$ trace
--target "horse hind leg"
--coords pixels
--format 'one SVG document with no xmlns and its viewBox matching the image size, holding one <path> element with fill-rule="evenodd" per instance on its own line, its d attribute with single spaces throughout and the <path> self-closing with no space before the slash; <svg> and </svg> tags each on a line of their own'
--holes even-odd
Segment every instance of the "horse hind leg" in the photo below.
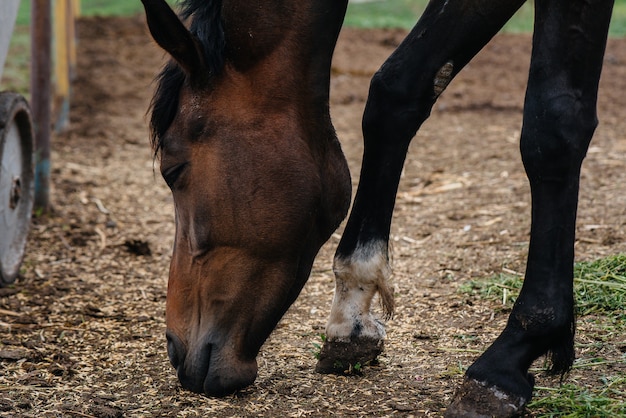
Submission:
<svg viewBox="0 0 626 418">
<path fill-rule="evenodd" d="M 511 0 L 494 2 L 490 0 L 453 1 L 431 1 L 417 25 L 373 77 L 363 118 L 364 151 L 359 184 L 353 206 L 335 257 L 336 289 L 326 333 L 326 339 L 316 371 L 328 373 L 340 373 L 358 363 L 364 365 L 375 360 L 382 351 L 385 332 L 384 324 L 371 313 L 372 298 L 378 293 L 383 306 L 383 316 L 391 316 L 394 308 L 393 294 L 389 280 L 392 271 L 389 266 L 388 243 L 396 193 L 408 147 L 420 126 L 427 119 L 436 100 L 452 79 L 493 36 L 525 1 Z"/>
</svg>

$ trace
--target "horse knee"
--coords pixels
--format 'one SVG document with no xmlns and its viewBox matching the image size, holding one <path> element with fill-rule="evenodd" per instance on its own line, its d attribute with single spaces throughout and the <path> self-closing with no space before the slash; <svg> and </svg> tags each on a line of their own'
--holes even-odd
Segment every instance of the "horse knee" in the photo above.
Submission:
<svg viewBox="0 0 626 418">
<path fill-rule="evenodd" d="M 371 80 L 367 103 L 364 111 L 362 125 L 366 146 L 378 144 L 382 141 L 393 141 L 393 145 L 403 144 L 407 145 L 415 135 L 419 127 L 429 116 L 435 100 L 433 94 L 420 94 L 420 84 L 403 77 L 395 77 L 385 71 L 384 68 L 375 74 Z"/>
<path fill-rule="evenodd" d="M 586 101 L 573 89 L 560 90 L 555 95 L 555 91 L 544 87 L 538 94 L 529 93 L 526 100 L 520 148 L 525 169 L 531 182 L 540 181 L 566 182 L 574 176 L 578 176 L 581 165 L 598 122 L 595 109 L 595 102 Z"/>
</svg>

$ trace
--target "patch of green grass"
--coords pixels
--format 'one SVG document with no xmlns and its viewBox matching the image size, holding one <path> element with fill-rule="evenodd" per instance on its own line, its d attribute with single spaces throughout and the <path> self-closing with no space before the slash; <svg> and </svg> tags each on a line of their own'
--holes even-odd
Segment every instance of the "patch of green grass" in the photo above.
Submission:
<svg viewBox="0 0 626 418">
<path fill-rule="evenodd" d="M 28 92 L 30 80 L 30 37 L 29 28 L 22 26 L 18 26 L 14 30 L 10 45 L 6 63 L 2 72 L 2 77 L 0 90 L 10 90 L 15 91 L 25 96 L 28 96 Z"/>
<path fill-rule="evenodd" d="M 316 342 L 312 343 L 313 348 L 311 351 L 316 359 L 318 360 L 320 359 L 321 351 L 323 346 L 326 341 L 326 335 L 322 333 L 318 335 L 321 341 L 320 343 Z"/>
<path fill-rule="evenodd" d="M 31 1 L 27 0 L 21 0 L 16 21 L 16 26 L 28 26 L 30 23 Z"/>
<path fill-rule="evenodd" d="M 375 1 L 363 3 L 349 3 L 348 9 L 344 25 L 363 28 L 381 28 L 385 27 L 402 28 L 408 29 L 414 26 L 417 20 L 425 9 L 427 2 L 426 0 L 387 0 L 383 1 Z"/>
<path fill-rule="evenodd" d="M 128 16 L 142 13 L 144 9 L 142 3 L 138 0 L 81 0 L 81 11 L 84 16 L 93 16 L 97 15 L 102 16 Z M 171 5 L 175 5 L 177 1 L 173 0 L 167 0 Z"/>
<path fill-rule="evenodd" d="M 502 31 L 510 33 L 530 33 L 533 31 L 534 21 L 534 2 L 528 0 L 505 25 Z"/>
<path fill-rule="evenodd" d="M 370 2 L 349 4 L 345 22 L 347 26 L 366 28 L 400 28 L 409 29 L 413 27 L 425 9 L 429 0 L 380 0 Z M 511 20 L 505 26 L 504 30 L 508 32 L 532 32 L 534 12 L 534 7 L 532 2 L 527 2 L 522 7 Z"/>
<path fill-rule="evenodd" d="M 555 388 L 537 387 L 533 400 L 529 403 L 528 408 L 534 417 L 609 417 L 626 416 L 626 375 L 620 371 L 626 363 L 626 353 L 612 358 L 605 357 L 607 350 L 607 344 L 615 344 L 616 336 L 623 336 L 626 330 L 626 255 L 621 254 L 593 261 L 577 263 L 574 270 L 574 286 L 578 319 L 580 326 L 586 329 L 586 334 L 589 338 L 585 344 L 577 342 L 577 349 L 584 353 L 584 357 L 575 361 L 572 370 L 572 374 L 578 370 L 590 368 L 612 374 L 604 377 L 596 384 L 571 382 Z M 501 303 L 504 309 L 510 309 L 518 296 L 524 280 L 520 275 L 506 273 L 468 283 L 459 288 L 460 292 Z M 541 367 L 533 372 L 541 372 Z"/>
<path fill-rule="evenodd" d="M 365 28 L 389 28 L 394 27 L 408 29 L 413 27 L 423 12 L 429 0 L 379 0 L 365 3 L 350 3 L 344 24 L 349 26 Z M 502 31 L 514 33 L 532 33 L 534 16 L 534 3 L 528 0 L 504 27 Z M 610 36 L 618 37 L 626 36 L 626 0 L 616 0 L 610 30 Z"/>
<path fill-rule="evenodd" d="M 138 0 L 81 0 L 81 12 L 83 16 L 130 16 L 142 13 L 143 9 L 142 3 Z M 31 4 L 30 0 L 21 0 L 17 21 L 17 25 L 29 25 L 30 21 L 30 16 Z M 172 5 L 176 5 L 176 0 L 167 0 Z"/>
<path fill-rule="evenodd" d="M 609 32 L 609 35 L 615 37 L 621 37 L 626 36 L 626 0 L 616 0 L 611 21 Z"/>
<path fill-rule="evenodd" d="M 528 404 L 528 408 L 533 411 L 533 416 L 540 417 L 621 417 L 626 416 L 626 380 L 625 376 L 607 377 L 601 379 L 600 385 L 592 388 L 582 387 L 575 384 L 564 384 L 557 388 L 537 387 L 534 399 Z"/>
<path fill-rule="evenodd" d="M 502 306 L 506 308 L 511 308 L 518 296 L 524 280 L 520 276 L 507 273 L 502 273 L 485 279 L 473 280 L 462 284 L 457 291 L 473 296 L 477 296 L 484 299 L 493 300 L 501 302 Z"/>
<path fill-rule="evenodd" d="M 602 314 L 623 312 L 626 302 L 626 253 L 594 261 L 577 263 L 574 269 L 574 285 L 577 315 L 582 316 L 593 314 Z M 482 280 L 472 281 L 459 287 L 460 292 L 478 296 L 488 299 L 501 301 L 504 307 L 510 308 L 515 301 L 523 284 L 523 277 L 512 274 L 502 273 L 496 276 Z"/>
<path fill-rule="evenodd" d="M 576 263 L 574 277 L 578 315 L 588 315 L 594 313 L 605 313 L 616 312 L 622 310 L 626 307 L 626 255 L 622 254 L 590 262 Z"/>
<path fill-rule="evenodd" d="M 368 28 L 395 27 L 409 29 L 413 27 L 426 7 L 428 0 L 381 0 L 363 3 L 349 3 L 345 24 L 349 26 Z M 106 16 L 117 15 L 122 17 L 143 12 L 140 0 L 81 0 L 82 15 L 89 16 L 99 15 Z M 526 2 L 512 19 L 504 27 L 505 32 L 531 32 L 533 27 L 534 9 L 534 2 Z M 626 36 L 626 0 L 616 0 L 610 30 L 611 36 Z M 20 6 L 17 22 L 18 25 L 28 25 L 30 21 L 30 0 L 22 0 Z M 177 0 L 167 0 L 173 6 Z"/>
</svg>

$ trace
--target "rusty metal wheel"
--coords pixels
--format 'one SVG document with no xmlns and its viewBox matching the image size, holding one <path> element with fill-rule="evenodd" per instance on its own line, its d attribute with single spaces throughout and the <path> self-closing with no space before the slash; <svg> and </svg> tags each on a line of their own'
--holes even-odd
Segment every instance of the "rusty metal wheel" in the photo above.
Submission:
<svg viewBox="0 0 626 418">
<path fill-rule="evenodd" d="M 12 283 L 17 277 L 23 258 L 30 224 L 34 198 L 34 147 L 33 130 L 30 111 L 28 104 L 24 98 L 16 93 L 0 92 L 0 286 Z"/>
</svg>

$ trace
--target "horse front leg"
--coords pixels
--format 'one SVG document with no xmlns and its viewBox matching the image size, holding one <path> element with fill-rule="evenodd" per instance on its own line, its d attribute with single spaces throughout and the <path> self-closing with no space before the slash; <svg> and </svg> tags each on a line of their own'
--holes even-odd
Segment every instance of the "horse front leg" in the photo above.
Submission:
<svg viewBox="0 0 626 418">
<path fill-rule="evenodd" d="M 536 2 L 535 32 L 521 139 L 522 159 L 530 182 L 532 199 L 532 223 L 528 258 L 524 284 L 503 332 L 486 351 L 467 371 L 465 380 L 447 411 L 446 417 L 505 417 L 519 415 L 531 397 L 535 378 L 527 372 L 533 361 L 543 354 L 549 353 L 554 374 L 563 374 L 569 370 L 574 360 L 574 331 L 575 327 L 573 285 L 574 243 L 580 169 L 597 123 L 596 110 L 597 93 L 608 28 L 613 4 L 613 0 L 551 0 Z"/>
<path fill-rule="evenodd" d="M 385 315 L 390 316 L 394 309 L 393 292 L 388 280 L 391 274 L 389 265 L 388 246 L 392 216 L 400 176 L 410 142 L 423 122 L 427 119 L 436 100 L 452 79 L 495 34 L 522 4 L 524 0 L 493 1 L 489 0 L 460 0 L 456 1 L 431 1 L 417 25 L 373 77 L 363 119 L 364 151 L 359 183 L 353 207 L 335 256 L 334 265 L 336 288 L 330 316 L 326 329 L 326 340 L 316 370 L 320 372 L 341 372 L 358 363 L 363 365 L 376 359 L 382 350 L 385 333 L 383 323 L 373 316 L 370 309 L 374 295 L 379 294 Z"/>
</svg>

